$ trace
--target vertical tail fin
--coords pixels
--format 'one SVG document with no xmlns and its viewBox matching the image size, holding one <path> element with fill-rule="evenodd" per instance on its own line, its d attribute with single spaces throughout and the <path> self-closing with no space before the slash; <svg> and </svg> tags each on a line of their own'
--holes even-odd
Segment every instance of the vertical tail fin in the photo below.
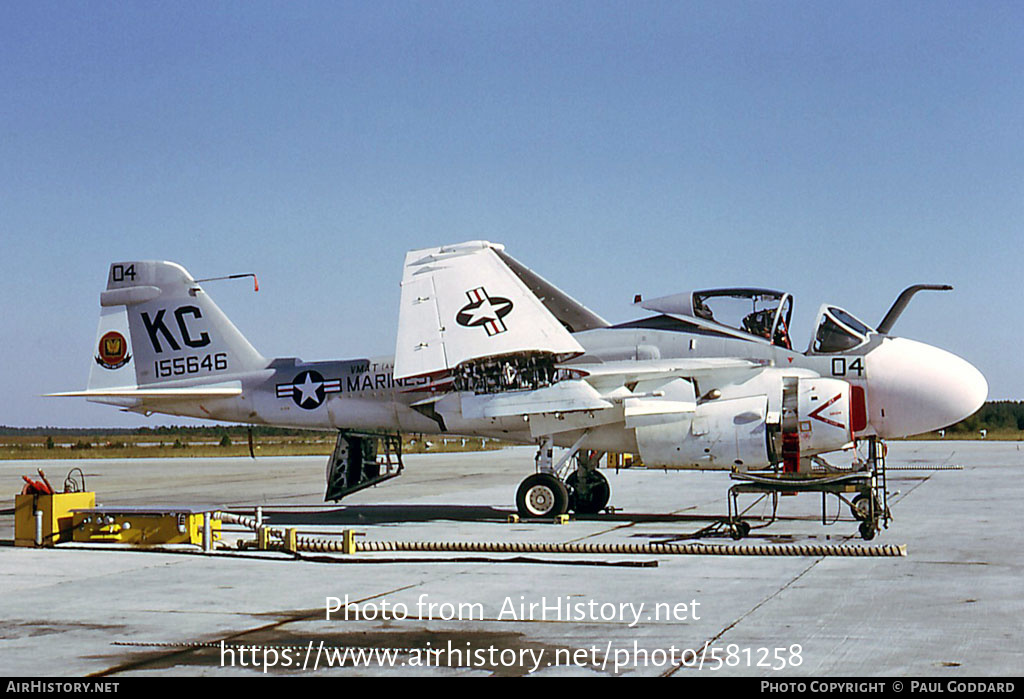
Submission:
<svg viewBox="0 0 1024 699">
<path fill-rule="evenodd" d="M 106 290 L 101 293 L 101 314 L 97 337 L 97 353 L 90 373 L 89 389 L 100 389 L 135 385 L 139 386 L 183 379 L 218 379 L 242 372 L 264 368 L 268 362 L 245 338 L 184 268 L 175 263 L 163 261 L 116 262 L 110 266 Z"/>
</svg>

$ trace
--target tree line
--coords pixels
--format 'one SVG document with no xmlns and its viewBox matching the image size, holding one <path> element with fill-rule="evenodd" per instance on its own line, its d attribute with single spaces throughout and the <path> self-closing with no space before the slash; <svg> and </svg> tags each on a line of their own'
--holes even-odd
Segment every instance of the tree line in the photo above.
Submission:
<svg viewBox="0 0 1024 699">
<path fill-rule="evenodd" d="M 1011 430 L 1024 431 L 1024 401 L 991 401 L 985 403 L 975 414 L 946 429 L 947 434 L 966 433 L 976 433 L 983 429 L 990 431 L 1006 431 Z"/>
</svg>

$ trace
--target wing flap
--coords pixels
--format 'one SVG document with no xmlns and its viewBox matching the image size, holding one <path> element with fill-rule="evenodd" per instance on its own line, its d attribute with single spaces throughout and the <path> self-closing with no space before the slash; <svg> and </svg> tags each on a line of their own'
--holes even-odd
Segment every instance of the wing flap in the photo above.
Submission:
<svg viewBox="0 0 1024 699">
<path fill-rule="evenodd" d="M 441 332 L 442 327 L 432 275 L 407 279 L 402 283 L 401 302 L 399 314 L 399 329 L 398 350 L 405 350 L 400 359 L 396 354 L 395 379 L 434 373 L 440 367 L 447 368 L 448 364 Z"/>
</svg>

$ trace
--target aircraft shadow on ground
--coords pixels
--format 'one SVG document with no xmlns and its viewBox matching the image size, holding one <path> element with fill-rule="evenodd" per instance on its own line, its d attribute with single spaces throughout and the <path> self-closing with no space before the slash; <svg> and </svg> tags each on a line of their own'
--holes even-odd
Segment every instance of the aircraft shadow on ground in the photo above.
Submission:
<svg viewBox="0 0 1024 699">
<path fill-rule="evenodd" d="M 333 510 L 307 511 L 295 510 L 276 510 L 269 508 L 264 509 L 264 519 L 273 526 L 296 525 L 355 525 L 426 522 L 438 520 L 477 522 L 505 522 L 512 511 L 485 506 L 457 505 L 361 505 L 343 507 Z"/>
<path fill-rule="evenodd" d="M 305 511 L 299 510 L 276 510 L 271 507 L 264 508 L 264 518 L 272 526 L 316 525 L 358 525 L 444 521 L 479 522 L 507 522 L 510 515 L 515 514 L 515 509 L 486 506 L 459 505 L 361 505 L 347 506 L 332 510 Z M 718 515 L 628 513 L 618 512 L 587 515 L 571 515 L 575 520 L 614 523 L 665 522 L 707 522 L 719 519 Z M 523 522 L 551 522 L 550 518 L 536 520 L 524 519 Z"/>
</svg>

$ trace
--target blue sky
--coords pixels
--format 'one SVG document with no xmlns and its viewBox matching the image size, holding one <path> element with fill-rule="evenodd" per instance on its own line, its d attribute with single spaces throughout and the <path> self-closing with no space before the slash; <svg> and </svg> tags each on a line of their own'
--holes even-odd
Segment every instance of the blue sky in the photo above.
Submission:
<svg viewBox="0 0 1024 699">
<path fill-rule="evenodd" d="M 94 343 L 99 294 L 110 260 L 161 258 L 181 262 L 197 277 L 256 271 L 262 286 L 257 295 L 244 282 L 210 285 L 209 292 L 264 355 L 326 359 L 392 353 L 402 260 L 407 249 L 480 238 L 504 242 L 509 252 L 611 320 L 628 319 L 634 292 L 652 296 L 708 286 L 760 285 L 794 292 L 796 345 L 805 346 L 818 305 L 828 300 L 876 323 L 902 288 L 916 282 L 952 283 L 956 291 L 917 297 L 894 332 L 951 350 L 977 365 L 989 379 L 991 399 L 1024 399 L 1024 379 L 1017 364 L 1024 313 L 1018 278 L 1024 259 L 1024 4 L 1010 2 L 587 2 L 74 3 L 12 2 L 0 3 L 0 208 L 3 402 L 0 425 L 141 425 L 183 421 L 123 415 L 107 407 L 37 395 L 84 387 Z"/>
</svg>

